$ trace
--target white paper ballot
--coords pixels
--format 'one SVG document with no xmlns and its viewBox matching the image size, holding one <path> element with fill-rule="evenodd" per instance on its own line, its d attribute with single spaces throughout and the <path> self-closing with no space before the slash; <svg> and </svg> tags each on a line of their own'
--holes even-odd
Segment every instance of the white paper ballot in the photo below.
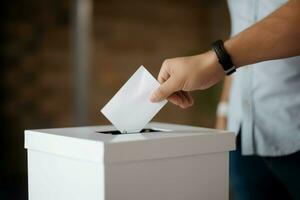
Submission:
<svg viewBox="0 0 300 200">
<path fill-rule="evenodd" d="M 159 111 L 167 102 L 167 100 L 162 101 L 157 103 L 153 103 L 149 100 L 152 92 L 159 87 L 159 83 L 142 65 L 130 78 L 113 97 L 101 110 L 103 114 L 120 132 L 125 133 L 129 133 L 140 132 L 145 126 Z"/>
</svg>

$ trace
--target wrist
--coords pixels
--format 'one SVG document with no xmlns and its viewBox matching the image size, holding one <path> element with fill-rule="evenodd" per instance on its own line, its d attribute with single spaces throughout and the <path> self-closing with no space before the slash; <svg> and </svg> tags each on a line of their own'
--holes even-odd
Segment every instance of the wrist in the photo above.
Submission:
<svg viewBox="0 0 300 200">
<path fill-rule="evenodd" d="M 194 59 L 192 59 L 193 64 L 189 64 L 190 66 L 194 66 L 193 73 L 189 72 L 189 76 L 188 81 L 193 83 L 190 84 L 194 86 L 190 87 L 194 90 L 203 90 L 208 88 L 214 85 L 223 79 L 225 75 L 224 71 L 218 62 L 217 58 L 214 53 L 215 52 L 209 51 L 205 52 L 205 53 L 194 56 Z"/>
<path fill-rule="evenodd" d="M 224 45 L 224 44 L 223 40 L 218 40 L 212 43 L 212 49 L 213 51 L 216 55 L 218 59 L 218 61 L 222 67 L 223 71 L 224 69 L 225 74 L 229 76 L 235 72 L 236 72 L 236 68 L 232 61 L 230 54 L 229 54 Z"/>
<path fill-rule="evenodd" d="M 241 55 L 237 56 L 235 50 L 233 49 L 235 49 L 234 45 L 235 47 L 235 42 L 236 38 L 230 38 L 230 39 L 224 42 L 224 47 L 227 51 L 231 57 L 232 61 L 235 65 L 236 68 L 240 68 L 243 65 L 241 59 Z"/>
<path fill-rule="evenodd" d="M 219 63 L 218 58 L 214 51 L 212 50 L 210 50 L 205 53 L 206 54 L 206 58 L 208 61 L 209 62 L 208 67 L 211 68 L 216 69 L 222 73 L 224 76 L 225 74 L 225 73 L 223 69 L 221 64 Z"/>
</svg>

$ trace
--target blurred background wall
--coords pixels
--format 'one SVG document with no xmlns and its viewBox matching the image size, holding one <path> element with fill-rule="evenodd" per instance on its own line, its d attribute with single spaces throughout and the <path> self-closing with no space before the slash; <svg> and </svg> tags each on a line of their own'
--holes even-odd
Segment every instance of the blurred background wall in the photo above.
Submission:
<svg viewBox="0 0 300 200">
<path fill-rule="evenodd" d="M 16 0 L 14 1 L 1 1 L 1 42 L 0 46 L 1 64 L 1 125 L 0 199 L 27 199 L 26 151 L 24 149 L 24 129 L 60 127 L 80 125 L 100 125 L 109 123 L 98 111 L 127 80 L 140 65 L 144 65 L 153 75 L 157 76 L 162 62 L 167 58 L 197 54 L 209 49 L 211 42 L 219 38 L 227 39 L 230 27 L 226 0 L 187 0 L 183 1 L 167 0 L 126 0 L 89 0 L 91 8 L 91 25 L 87 35 L 90 46 L 88 52 L 83 87 L 84 91 L 78 91 L 81 83 L 76 67 L 81 66 L 74 57 L 76 45 L 76 3 L 83 0 L 72 1 L 68 0 Z M 196 100 L 195 106 L 187 110 L 183 110 L 169 104 L 155 117 L 154 121 L 159 121 L 213 127 L 215 109 L 219 97 L 221 85 L 217 85 L 209 90 L 193 93 Z M 77 108 L 80 103 L 83 110 Z M 80 117 L 80 111 L 85 113 Z M 81 99 L 81 94 L 86 96 Z"/>
</svg>

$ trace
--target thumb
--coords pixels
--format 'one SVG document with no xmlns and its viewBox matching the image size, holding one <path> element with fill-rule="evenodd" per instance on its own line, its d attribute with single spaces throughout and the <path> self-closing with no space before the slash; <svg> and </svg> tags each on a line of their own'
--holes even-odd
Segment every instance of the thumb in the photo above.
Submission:
<svg viewBox="0 0 300 200">
<path fill-rule="evenodd" d="M 176 81 L 174 80 L 175 79 L 171 77 L 168 79 L 157 88 L 152 94 L 150 98 L 151 102 L 158 102 L 163 100 L 167 98 L 172 94 L 178 90 Z"/>
</svg>

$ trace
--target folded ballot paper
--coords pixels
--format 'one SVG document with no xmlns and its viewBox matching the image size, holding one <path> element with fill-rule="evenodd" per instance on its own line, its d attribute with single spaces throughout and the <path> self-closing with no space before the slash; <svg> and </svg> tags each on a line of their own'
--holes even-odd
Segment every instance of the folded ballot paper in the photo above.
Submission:
<svg viewBox="0 0 300 200">
<path fill-rule="evenodd" d="M 145 126 L 159 111 L 167 102 L 167 100 L 162 101 L 157 103 L 153 103 L 149 100 L 152 92 L 159 87 L 159 83 L 142 65 L 130 78 L 113 97 L 101 110 L 102 114 L 122 133 L 131 133 L 140 132 Z"/>
</svg>

